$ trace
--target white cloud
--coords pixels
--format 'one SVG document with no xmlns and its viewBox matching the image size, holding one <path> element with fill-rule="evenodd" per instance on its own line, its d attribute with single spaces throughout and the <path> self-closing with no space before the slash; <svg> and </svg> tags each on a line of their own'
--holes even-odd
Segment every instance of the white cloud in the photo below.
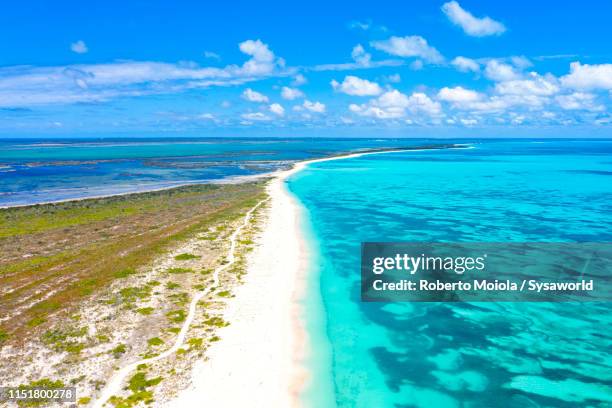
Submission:
<svg viewBox="0 0 612 408">
<path fill-rule="evenodd" d="M 388 53 L 392 55 L 403 57 L 419 57 L 430 63 L 438 63 L 443 62 L 444 58 L 442 56 L 434 47 L 430 46 L 424 38 L 419 36 L 413 36 L 399 37 L 393 36 L 386 40 L 380 41 L 375 41 L 371 42 L 372 46 L 377 49 Z"/>
<path fill-rule="evenodd" d="M 299 86 L 307 83 L 307 80 L 304 75 L 300 74 L 297 74 L 294 78 L 293 82 L 292 83 L 293 86 Z"/>
<path fill-rule="evenodd" d="M 296 88 L 292 88 L 284 86 L 281 91 L 281 97 L 284 99 L 288 100 L 292 100 L 300 98 L 305 96 L 303 92 L 300 90 Z"/>
<path fill-rule="evenodd" d="M 444 4 L 441 9 L 454 24 L 460 26 L 467 35 L 479 37 L 494 35 L 499 35 L 505 32 L 506 28 L 503 24 L 488 17 L 477 18 L 469 12 L 461 7 L 457 1 L 451 1 Z"/>
<path fill-rule="evenodd" d="M 285 112 L 285 109 L 281 105 L 277 103 L 274 103 L 269 106 L 269 110 L 273 113 L 279 116 L 284 116 Z"/>
<path fill-rule="evenodd" d="M 474 119 L 467 119 L 461 118 L 460 121 L 463 125 L 468 126 L 472 126 L 478 124 L 478 120 Z"/>
<path fill-rule="evenodd" d="M 245 99 L 251 102 L 261 103 L 265 103 L 269 101 L 269 98 L 265 95 L 256 91 L 254 91 L 250 88 L 248 88 L 243 91 L 242 96 Z"/>
<path fill-rule="evenodd" d="M 389 75 L 386 77 L 387 81 L 391 82 L 392 83 L 397 83 L 401 82 L 401 78 L 400 74 L 396 73 L 397 74 L 393 74 Z"/>
<path fill-rule="evenodd" d="M 576 92 L 571 94 L 565 95 L 560 95 L 555 98 L 561 108 L 565 110 L 578 110 L 597 111 L 601 111 L 605 109 L 605 107 L 601 105 L 596 104 L 596 96 L 592 94 L 588 93 L 580 92 Z"/>
<path fill-rule="evenodd" d="M 560 89 L 557 83 L 557 79 L 551 75 L 542 76 L 532 71 L 528 76 L 528 79 L 518 79 L 501 82 L 496 84 L 495 87 L 496 92 L 500 94 L 523 95 L 530 95 L 549 96 L 558 93 Z"/>
<path fill-rule="evenodd" d="M 213 114 L 209 113 L 203 113 L 199 115 L 198 116 L 199 119 L 203 119 L 215 121 L 216 119 L 216 118 Z"/>
<path fill-rule="evenodd" d="M 371 60 L 371 55 L 365 51 L 365 50 L 361 44 L 357 44 L 353 49 L 351 53 L 351 56 L 355 62 L 359 64 L 364 66 L 368 66 L 370 64 Z"/>
<path fill-rule="evenodd" d="M 595 90 L 597 89 L 612 90 L 612 64 L 595 64 L 591 65 L 587 64 L 582 64 L 578 61 L 570 63 L 570 73 L 560 78 L 562 85 L 570 88 L 584 90 Z"/>
<path fill-rule="evenodd" d="M 458 56 L 451 61 L 451 64 L 458 70 L 462 72 L 473 72 L 478 73 L 480 70 L 480 65 L 473 59 L 461 56 Z"/>
<path fill-rule="evenodd" d="M 520 69 L 524 69 L 533 66 L 533 64 L 529 59 L 524 56 L 513 56 L 509 58 L 513 65 Z"/>
<path fill-rule="evenodd" d="M 334 90 L 350 95 L 357 96 L 371 96 L 378 95 L 382 92 L 382 88 L 376 83 L 354 76 L 346 76 L 341 84 L 332 79 L 331 84 Z"/>
<path fill-rule="evenodd" d="M 238 85 L 272 75 L 286 75 L 292 71 L 283 67 L 283 61 L 275 56 L 263 42 L 249 40 L 240 44 L 240 49 L 251 57 L 242 65 L 229 65 L 223 68 L 213 67 L 202 67 L 193 62 L 173 63 L 142 61 L 125 61 L 103 64 L 85 64 L 65 66 L 41 67 L 22 66 L 0 68 L 0 106 L 17 107 L 56 104 L 70 104 L 82 102 L 101 102 L 120 97 L 182 92 L 188 89 Z"/>
<path fill-rule="evenodd" d="M 410 68 L 413 70 L 417 71 L 422 69 L 424 65 L 422 61 L 418 59 L 417 59 L 410 64 Z"/>
<path fill-rule="evenodd" d="M 460 86 L 458 86 L 453 88 L 445 87 L 440 90 L 437 95 L 438 99 L 449 102 L 459 103 L 468 102 L 473 102 L 481 99 L 482 95 L 477 92 L 472 90 L 466 89 Z"/>
<path fill-rule="evenodd" d="M 268 48 L 268 45 L 258 40 L 248 40 L 239 44 L 239 49 L 245 54 L 251 56 L 251 59 L 246 62 L 242 67 L 242 73 L 249 75 L 261 75 L 270 74 L 278 66 L 284 66 L 284 60 L 275 57 L 274 53 Z"/>
<path fill-rule="evenodd" d="M 385 119 L 396 119 L 405 117 L 409 112 L 414 114 L 423 113 L 433 115 L 441 114 L 441 107 L 439 103 L 431 100 L 428 96 L 423 93 L 414 93 L 408 96 L 396 90 L 392 90 L 386 92 L 377 98 L 371 100 L 366 104 L 356 105 L 358 104 L 351 104 L 348 109 L 357 115 Z"/>
<path fill-rule="evenodd" d="M 506 64 L 495 59 L 492 59 L 487 62 L 485 70 L 485 76 L 489 79 L 496 81 L 508 81 L 520 78 L 520 75 L 512 65 Z"/>
<path fill-rule="evenodd" d="M 86 44 L 83 40 L 79 40 L 73 43 L 72 43 L 70 47 L 72 51 L 76 53 L 83 54 L 88 52 L 88 48 Z"/>
<path fill-rule="evenodd" d="M 209 51 L 205 51 L 204 53 L 204 57 L 207 58 L 216 60 L 220 60 L 221 59 L 220 55 L 214 52 Z"/>
<path fill-rule="evenodd" d="M 311 112 L 318 113 L 324 113 L 326 109 L 326 105 L 322 103 L 317 101 L 313 102 L 308 100 L 305 100 L 302 105 L 303 108 Z"/>
<path fill-rule="evenodd" d="M 360 29 L 366 31 L 370 29 L 371 27 L 371 22 L 363 21 L 365 22 L 354 20 L 356 21 L 351 21 L 349 24 L 349 28 L 356 29 Z"/>
<path fill-rule="evenodd" d="M 246 113 L 241 115 L 242 118 L 249 121 L 268 121 L 272 119 L 272 118 L 268 116 L 261 112 L 256 112 L 252 113 Z"/>
</svg>

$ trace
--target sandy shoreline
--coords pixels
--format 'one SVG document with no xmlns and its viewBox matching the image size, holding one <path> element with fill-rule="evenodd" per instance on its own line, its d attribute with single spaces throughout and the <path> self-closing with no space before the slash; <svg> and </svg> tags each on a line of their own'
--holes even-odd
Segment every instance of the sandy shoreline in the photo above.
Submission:
<svg viewBox="0 0 612 408">
<path fill-rule="evenodd" d="M 225 319 L 232 324 L 218 332 L 222 340 L 210 347 L 207 360 L 197 361 L 192 373 L 192 386 L 180 392 L 177 398 L 167 405 L 174 408 L 208 406 L 239 407 L 289 407 L 301 405 L 299 397 L 309 374 L 303 364 L 304 354 L 308 347 L 308 336 L 305 331 L 300 302 L 305 290 L 306 274 L 309 259 L 307 246 L 301 227 L 303 209 L 285 185 L 285 180 L 311 163 L 352 158 L 370 154 L 392 153 L 397 151 L 382 151 L 361 153 L 311 160 L 297 163 L 292 169 L 276 173 L 267 188 L 270 199 L 266 224 L 250 260 L 245 282 L 235 290 L 236 297 L 226 306 Z"/>
</svg>

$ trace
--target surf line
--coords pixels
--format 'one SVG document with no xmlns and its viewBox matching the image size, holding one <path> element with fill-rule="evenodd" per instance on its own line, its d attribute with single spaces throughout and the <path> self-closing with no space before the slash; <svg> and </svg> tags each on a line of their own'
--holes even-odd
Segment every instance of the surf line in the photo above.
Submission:
<svg viewBox="0 0 612 408">
<path fill-rule="evenodd" d="M 176 340 L 173 346 L 167 350 L 156 356 L 139 360 L 125 366 L 114 374 L 103 389 L 100 395 L 92 406 L 94 408 L 102 408 L 121 386 L 126 376 L 140 365 L 161 360 L 175 353 L 184 343 L 189 328 L 195 316 L 197 304 L 203 297 L 209 293 L 212 287 L 217 287 L 219 283 L 219 274 L 232 265 L 236 261 L 235 252 L 238 236 L 247 225 L 254 211 L 264 203 L 270 199 L 269 197 L 260 201 L 246 213 L 243 223 L 234 231 L 230 237 L 230 247 L 228 253 L 228 262 L 217 267 L 213 273 L 213 283 L 203 290 L 195 294 L 189 306 L 189 312 Z"/>
</svg>

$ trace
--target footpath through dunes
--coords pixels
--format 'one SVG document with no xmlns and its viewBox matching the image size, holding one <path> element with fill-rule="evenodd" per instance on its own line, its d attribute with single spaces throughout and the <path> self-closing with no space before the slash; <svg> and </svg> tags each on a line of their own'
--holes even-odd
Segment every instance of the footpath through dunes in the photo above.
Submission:
<svg viewBox="0 0 612 408">
<path fill-rule="evenodd" d="M 199 301 L 207 295 L 219 285 L 219 274 L 234 265 L 237 259 L 236 248 L 238 243 L 238 239 L 243 230 L 247 227 L 254 212 L 268 199 L 266 198 L 259 202 L 247 212 L 242 223 L 235 230 L 229 238 L 229 249 L 225 260 L 213 271 L 212 280 L 209 285 L 198 292 L 194 295 L 189 305 L 188 313 L 181 327 L 177 337 L 172 347 L 155 356 L 138 360 L 127 365 L 122 368 L 114 374 L 103 389 L 96 401 L 91 407 L 100 408 L 110 401 L 113 405 L 122 400 L 114 396 L 119 390 L 128 375 L 142 365 L 146 365 L 164 359 L 178 351 L 184 344 L 187 333 L 194 319 Z"/>
<path fill-rule="evenodd" d="M 178 349 L 174 359 L 162 365 L 151 364 L 138 370 L 128 383 L 130 404 L 160 398 L 188 379 L 181 376 L 196 358 L 203 356 L 210 343 L 216 341 L 215 331 L 227 323 L 220 317 L 226 301 L 233 296 L 231 288 L 243 278 L 246 252 L 252 248 L 260 214 L 251 212 L 250 222 L 236 241 L 230 239 L 237 227 L 243 223 L 245 214 L 266 197 L 263 182 L 229 185 L 201 185 L 148 193 L 0 210 L 0 233 L 2 248 L 0 274 L 3 280 L 0 289 L 0 375 L 7 385 L 63 384 L 76 386 L 81 403 L 87 403 L 100 391 L 117 368 L 136 360 L 157 356 L 182 336 L 184 347 Z M 181 331 L 182 324 L 187 320 L 191 295 L 207 288 L 209 296 L 200 303 L 190 331 Z M 229 258 L 230 241 L 234 241 L 233 258 Z M 221 271 L 223 277 L 221 286 L 216 281 Z"/>
</svg>

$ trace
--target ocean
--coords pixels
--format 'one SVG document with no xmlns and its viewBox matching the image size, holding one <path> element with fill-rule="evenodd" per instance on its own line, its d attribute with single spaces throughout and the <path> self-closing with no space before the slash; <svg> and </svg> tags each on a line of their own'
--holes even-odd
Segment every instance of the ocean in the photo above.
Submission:
<svg viewBox="0 0 612 408">
<path fill-rule="evenodd" d="M 420 139 L 411 140 L 399 139 L 272 139 L 239 139 L 235 138 L 215 139 L 206 138 L 112 139 L 91 139 L 38 139 L 0 140 L 0 207 L 3 207 L 152 190 L 187 184 L 203 183 L 270 172 L 288 166 L 294 161 L 368 148 L 380 148 L 410 146 L 434 142 Z"/>
<path fill-rule="evenodd" d="M 472 148 L 388 153 L 349 159 L 312 163 L 287 181 L 288 188 L 305 209 L 304 229 L 312 252 L 308 289 L 303 305 L 312 343 L 306 362 L 313 376 L 302 396 L 306 406 L 328 407 L 517 407 L 612 407 L 612 304 L 604 302 L 578 303 L 365 303 L 360 301 L 360 243 L 364 241 L 488 242 L 612 242 L 612 140 L 499 140 L 471 142 Z"/>
</svg>

